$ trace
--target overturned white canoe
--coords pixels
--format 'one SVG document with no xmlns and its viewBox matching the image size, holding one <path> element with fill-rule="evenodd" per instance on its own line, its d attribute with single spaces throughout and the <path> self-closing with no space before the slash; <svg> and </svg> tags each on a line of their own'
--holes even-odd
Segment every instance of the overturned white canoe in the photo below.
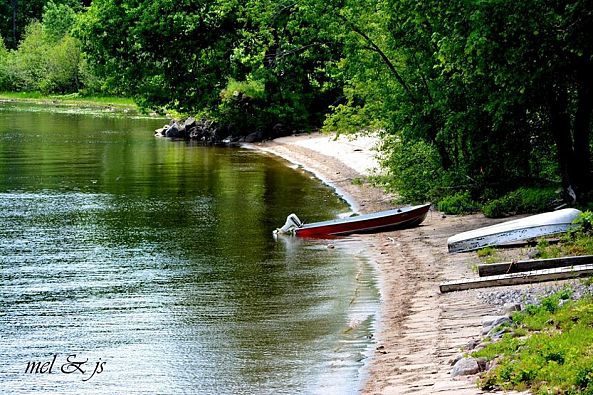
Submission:
<svg viewBox="0 0 593 395">
<path fill-rule="evenodd" d="M 447 241 L 449 252 L 463 252 L 475 250 L 490 246 L 502 245 L 531 240 L 544 236 L 563 233 L 574 227 L 573 222 L 582 212 L 576 209 L 569 208 L 560 210 L 531 216 L 469 231 L 457 234 L 450 237 Z"/>
</svg>

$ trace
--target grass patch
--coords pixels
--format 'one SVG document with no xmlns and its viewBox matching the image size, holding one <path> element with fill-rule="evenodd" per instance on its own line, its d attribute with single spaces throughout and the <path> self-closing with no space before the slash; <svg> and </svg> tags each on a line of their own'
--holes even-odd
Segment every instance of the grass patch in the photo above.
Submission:
<svg viewBox="0 0 593 395">
<path fill-rule="evenodd" d="M 562 237 L 558 244 L 551 244 L 544 240 L 538 242 L 537 247 L 538 254 L 541 259 L 556 258 L 567 256 L 572 256 L 593 255 L 593 238 L 588 236 L 578 236 L 573 238 Z"/>
<path fill-rule="evenodd" d="M 593 255 L 593 212 L 589 211 L 584 211 L 574 222 L 576 227 L 562 236 L 559 243 L 552 245 L 547 240 L 540 240 L 536 247 L 540 258 L 554 258 L 566 256 Z"/>
<path fill-rule="evenodd" d="M 352 185 L 362 186 L 365 182 L 365 178 L 361 177 L 356 177 L 351 180 Z"/>
<path fill-rule="evenodd" d="M 64 105 L 87 107 L 94 107 L 101 108 L 110 107 L 116 110 L 127 110 L 140 111 L 133 99 L 127 98 L 108 96 L 84 96 L 77 93 L 64 95 L 43 95 L 37 92 L 0 92 L 0 100 L 11 101 L 35 104 Z"/>
<path fill-rule="evenodd" d="M 494 247 L 489 246 L 481 249 L 477 251 L 477 255 L 481 258 L 491 256 L 495 254 L 496 250 Z"/>
<path fill-rule="evenodd" d="M 542 300 L 541 304 L 528 306 L 524 311 L 516 313 L 512 316 L 512 324 L 509 332 L 499 341 L 488 345 L 483 349 L 472 355 L 496 361 L 494 367 L 482 375 L 479 384 L 482 389 L 527 390 L 540 394 L 589 394 L 593 393 L 593 314 L 593 298 L 589 296 L 579 301 L 569 301 L 571 291 L 567 289 Z"/>
<path fill-rule="evenodd" d="M 497 253 L 497 249 L 491 246 L 480 249 L 480 250 L 477 251 L 477 256 L 485 263 L 489 264 L 497 262 L 500 260 Z"/>
</svg>

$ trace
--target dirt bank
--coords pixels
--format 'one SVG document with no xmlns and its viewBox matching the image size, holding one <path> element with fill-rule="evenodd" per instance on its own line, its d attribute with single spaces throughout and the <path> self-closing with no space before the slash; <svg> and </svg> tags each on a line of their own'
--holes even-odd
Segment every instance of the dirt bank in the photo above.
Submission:
<svg viewBox="0 0 593 395">
<path fill-rule="evenodd" d="M 432 210 L 423 224 L 418 228 L 360 236 L 371 245 L 377 259 L 382 285 L 382 316 L 376 336 L 377 348 L 370 365 L 363 394 L 472 394 L 481 393 L 474 384 L 475 377 L 451 378 L 449 360 L 472 339 L 477 339 L 481 329 L 482 316 L 498 313 L 494 307 L 481 304 L 471 291 L 440 294 L 438 288 L 439 282 L 471 276 L 472 256 L 461 254 L 452 255 L 447 253 L 446 240 L 450 235 L 491 223 L 481 215 L 446 217 Z M 391 196 L 361 180 L 376 164 L 370 140 L 360 142 L 336 140 L 331 136 L 314 134 L 284 138 L 260 144 L 255 147 L 303 166 L 325 182 L 335 186 L 339 193 L 346 195 L 360 212 L 369 212 L 393 207 Z"/>
</svg>

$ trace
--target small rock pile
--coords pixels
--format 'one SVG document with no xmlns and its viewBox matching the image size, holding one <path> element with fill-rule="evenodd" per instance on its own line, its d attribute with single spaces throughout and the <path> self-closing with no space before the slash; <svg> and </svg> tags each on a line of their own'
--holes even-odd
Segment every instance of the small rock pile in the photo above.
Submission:
<svg viewBox="0 0 593 395">
<path fill-rule="evenodd" d="M 203 118 L 199 120 L 190 117 L 183 121 L 177 120 L 173 120 L 167 125 L 155 130 L 155 137 L 165 137 L 173 139 L 188 140 L 192 140 L 200 142 L 206 145 L 231 145 L 242 142 L 249 143 L 253 143 L 263 141 L 265 137 L 264 133 L 259 131 L 251 133 L 243 137 L 233 136 L 228 126 Z"/>
<path fill-rule="evenodd" d="M 222 138 L 220 137 L 222 130 L 221 126 L 211 121 L 204 119 L 197 120 L 193 117 L 189 117 L 184 121 L 172 120 L 168 125 L 164 125 L 162 128 L 155 130 L 155 136 L 160 137 L 166 137 L 174 139 L 197 140 L 207 144 L 214 145 L 222 143 Z"/>
</svg>

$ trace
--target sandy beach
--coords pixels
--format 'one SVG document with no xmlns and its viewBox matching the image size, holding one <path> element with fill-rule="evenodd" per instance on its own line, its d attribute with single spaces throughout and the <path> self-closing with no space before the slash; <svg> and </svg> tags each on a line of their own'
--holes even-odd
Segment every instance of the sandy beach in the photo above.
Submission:
<svg viewBox="0 0 593 395">
<path fill-rule="evenodd" d="M 482 393 L 475 385 L 476 376 L 452 378 L 450 361 L 470 341 L 479 338 L 483 317 L 500 313 L 494 306 L 482 304 L 472 291 L 441 294 L 438 287 L 440 282 L 474 276 L 470 268 L 475 255 L 447 253 L 446 239 L 456 233 L 492 223 L 481 214 L 466 216 L 445 216 L 433 210 L 422 225 L 416 228 L 361 236 L 369 245 L 378 264 L 381 287 L 381 317 L 376 335 L 376 350 L 370 363 L 363 394 L 475 394 Z M 391 208 L 393 197 L 363 181 L 378 165 L 374 148 L 376 141 L 371 138 L 352 140 L 319 134 L 306 134 L 282 138 L 255 145 L 254 148 L 279 156 L 310 171 L 323 181 L 331 185 L 350 202 L 354 210 L 362 213 Z"/>
</svg>

